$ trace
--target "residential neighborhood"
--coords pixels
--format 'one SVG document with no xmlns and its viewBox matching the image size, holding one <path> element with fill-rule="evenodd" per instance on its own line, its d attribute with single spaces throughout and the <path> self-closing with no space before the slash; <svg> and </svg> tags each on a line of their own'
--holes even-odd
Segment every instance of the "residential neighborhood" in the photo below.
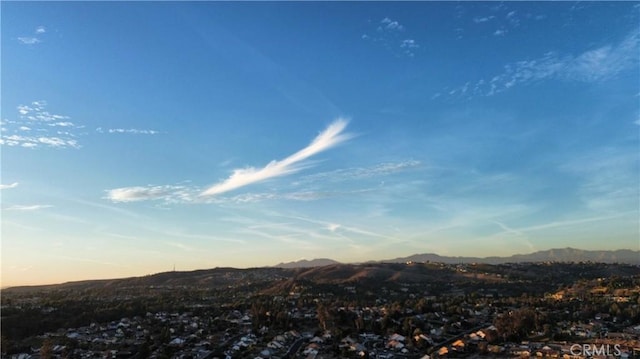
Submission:
<svg viewBox="0 0 640 359">
<path fill-rule="evenodd" d="M 396 275 L 417 270 L 435 270 L 444 280 L 376 282 L 364 277 L 357 281 L 333 280 L 332 284 L 317 276 L 311 281 L 304 270 L 295 270 L 291 278 L 283 271 L 273 269 L 219 272 L 218 276 L 227 279 L 223 287 L 205 289 L 183 285 L 126 286 L 115 289 L 112 296 L 104 296 L 105 288 L 98 286 L 77 290 L 54 288 L 36 291 L 4 291 L 2 297 L 2 357 L 19 359 L 36 358 L 249 358 L 253 359 L 300 358 L 478 358 L 483 357 L 640 358 L 640 269 L 636 266 L 592 264 L 518 264 L 498 266 L 463 264 L 406 263 L 401 265 L 356 267 L 357 272 L 394 268 Z M 18 330 L 27 333 L 29 320 L 51 321 L 71 308 L 70 303 L 75 303 L 76 312 L 67 322 L 79 317 L 96 318 L 134 313 L 107 321 L 91 320 L 80 326 L 64 325 L 52 330 L 19 337 Z M 532 280 L 525 287 L 517 273 L 534 273 L 546 267 L 572 281 L 574 276 L 583 278 L 571 283 L 557 284 L 561 277 L 551 274 L 545 279 L 553 284 Z M 629 276 L 596 277 L 603 271 L 628 272 Z M 326 267 L 314 271 L 345 271 L 350 268 Z M 558 288 L 535 293 L 538 287 L 547 290 L 552 284 Z M 99 307 L 111 313 L 97 316 Z"/>
</svg>

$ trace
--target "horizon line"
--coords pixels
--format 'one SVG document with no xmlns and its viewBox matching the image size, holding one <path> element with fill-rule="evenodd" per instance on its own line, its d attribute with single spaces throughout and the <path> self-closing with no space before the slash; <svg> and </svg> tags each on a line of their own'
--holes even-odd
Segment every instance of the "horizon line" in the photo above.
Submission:
<svg viewBox="0 0 640 359">
<path fill-rule="evenodd" d="M 498 258 L 509 258 L 517 256 L 529 255 L 541 252 L 545 252 L 555 250 L 576 250 L 586 252 L 609 252 L 628 251 L 640 253 L 640 249 L 621 248 L 617 249 L 602 250 L 596 249 L 584 249 L 566 246 L 568 247 L 552 248 L 525 253 L 516 253 L 509 256 L 488 256 L 484 257 L 456 256 L 441 255 L 436 253 L 415 253 L 406 256 L 386 259 L 362 261 L 363 262 L 342 262 L 329 258 L 300 259 L 295 261 L 283 262 L 273 265 L 254 266 L 244 267 L 218 266 L 214 267 L 176 271 L 175 267 L 171 270 L 140 275 L 126 276 L 125 277 L 84 279 L 53 283 L 33 284 L 6 286 L 0 286 L 0 291 L 13 288 L 43 287 L 85 282 L 120 280 L 145 277 L 168 273 L 184 273 L 217 269 L 224 269 L 224 268 L 241 270 L 252 269 L 280 268 L 285 269 L 293 269 L 289 268 L 278 267 L 281 265 L 296 263 L 303 261 L 311 261 L 325 259 L 333 261 L 337 264 L 352 265 L 357 265 L 371 263 L 389 263 L 395 260 L 418 255 L 435 255 L 444 258 L 460 259 L 467 258 L 481 259 Z M 549 261 L 535 261 L 533 262 L 507 262 L 510 263 L 541 263 Z M 640 265 L 640 261 L 637 263 L 631 265 Z M 595 262 L 598 263 L 607 263 L 605 262 Z"/>
</svg>

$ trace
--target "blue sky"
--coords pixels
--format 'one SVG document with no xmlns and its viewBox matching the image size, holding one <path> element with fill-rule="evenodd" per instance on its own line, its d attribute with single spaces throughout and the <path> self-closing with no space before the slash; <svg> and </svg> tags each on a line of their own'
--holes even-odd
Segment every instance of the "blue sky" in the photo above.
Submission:
<svg viewBox="0 0 640 359">
<path fill-rule="evenodd" d="M 640 118 L 639 103 L 640 8 L 637 2 L 310 2 L 205 2 L 183 3 L 153 2 L 2 2 L 2 121 L 1 144 L 2 285 L 53 283 L 72 280 L 143 275 L 172 269 L 185 270 L 223 266 L 246 267 L 272 265 L 284 261 L 325 257 L 347 262 L 386 259 L 418 253 L 470 256 L 508 255 L 568 246 L 584 249 L 639 249 Z"/>
</svg>

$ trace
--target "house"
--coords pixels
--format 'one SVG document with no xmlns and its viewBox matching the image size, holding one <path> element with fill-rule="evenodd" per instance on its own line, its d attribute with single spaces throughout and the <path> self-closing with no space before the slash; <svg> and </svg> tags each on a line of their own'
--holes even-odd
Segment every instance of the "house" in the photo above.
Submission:
<svg viewBox="0 0 640 359">
<path fill-rule="evenodd" d="M 434 344 L 433 340 L 428 336 L 424 334 L 421 334 L 414 336 L 414 340 L 417 342 L 425 341 L 432 345 Z"/>
<path fill-rule="evenodd" d="M 452 349 L 456 351 L 464 351 L 465 347 L 465 343 L 462 340 L 458 339 L 452 345 Z"/>
<path fill-rule="evenodd" d="M 358 342 L 349 336 L 347 336 L 341 340 L 340 347 L 349 347 L 354 344 Z"/>
<path fill-rule="evenodd" d="M 371 340 L 375 341 L 379 339 L 379 335 L 378 335 L 371 333 L 363 333 L 359 335 L 362 339 L 366 341 L 367 340 Z"/>
<path fill-rule="evenodd" d="M 543 356 L 547 357 L 552 356 L 557 356 L 558 352 L 547 345 L 546 345 L 536 352 L 536 356 Z"/>
<path fill-rule="evenodd" d="M 311 348 L 307 347 L 303 352 L 303 355 L 307 356 L 312 355 L 317 355 L 318 351 L 319 350 L 315 348 Z"/>
<path fill-rule="evenodd" d="M 184 339 L 178 337 L 170 341 L 169 345 L 172 346 L 180 346 L 184 345 L 185 341 Z"/>
<path fill-rule="evenodd" d="M 402 342 L 395 340 L 390 340 L 385 347 L 394 349 L 399 350 L 403 349 L 405 346 Z"/>
<path fill-rule="evenodd" d="M 365 351 L 366 351 L 366 348 L 363 344 L 359 343 L 354 343 L 356 344 L 352 344 L 349 348 L 350 351 L 354 351 L 358 353 Z"/>
</svg>

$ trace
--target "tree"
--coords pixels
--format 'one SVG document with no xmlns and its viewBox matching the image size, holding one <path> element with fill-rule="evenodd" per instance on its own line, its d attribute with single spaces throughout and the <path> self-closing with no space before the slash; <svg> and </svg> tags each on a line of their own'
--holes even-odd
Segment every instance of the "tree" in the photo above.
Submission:
<svg viewBox="0 0 640 359">
<path fill-rule="evenodd" d="M 42 346 L 40 350 L 40 355 L 42 359 L 51 359 L 53 355 L 53 344 L 51 340 L 47 338 L 43 341 Z"/>
<path fill-rule="evenodd" d="M 365 325 L 363 317 L 360 314 L 354 321 L 354 322 L 357 332 L 360 332 L 364 330 L 364 327 Z"/>
<path fill-rule="evenodd" d="M 529 308 L 525 308 L 521 309 L 518 309 L 503 315 L 496 318 L 494 324 L 503 340 L 511 339 L 510 340 L 518 341 L 523 338 L 527 337 L 528 333 L 535 328 L 535 312 Z"/>
<path fill-rule="evenodd" d="M 6 354 L 11 353 L 12 345 L 8 338 L 7 338 L 3 335 L 1 336 L 0 337 L 0 350 L 2 354 Z"/>
<path fill-rule="evenodd" d="M 328 330 L 329 326 L 329 322 L 331 321 L 331 316 L 328 309 L 324 303 L 320 302 L 317 305 L 317 318 L 321 329 L 324 331 Z"/>
<path fill-rule="evenodd" d="M 144 359 L 149 358 L 149 357 L 151 353 L 149 344 L 150 338 L 147 337 L 144 342 L 140 345 L 139 350 L 138 348 L 137 358 Z"/>
<path fill-rule="evenodd" d="M 402 330 L 403 334 L 408 337 L 410 337 L 413 331 L 414 327 L 414 325 L 412 319 L 409 317 L 405 317 L 403 321 Z"/>
<path fill-rule="evenodd" d="M 160 343 L 164 344 L 169 343 L 170 339 L 171 339 L 170 328 L 165 326 L 165 327 L 162 328 L 161 333 L 159 339 Z"/>
<path fill-rule="evenodd" d="M 386 312 L 383 317 L 382 321 L 381 322 L 382 328 L 385 332 L 386 331 L 393 325 L 393 318 L 390 312 Z"/>
</svg>

